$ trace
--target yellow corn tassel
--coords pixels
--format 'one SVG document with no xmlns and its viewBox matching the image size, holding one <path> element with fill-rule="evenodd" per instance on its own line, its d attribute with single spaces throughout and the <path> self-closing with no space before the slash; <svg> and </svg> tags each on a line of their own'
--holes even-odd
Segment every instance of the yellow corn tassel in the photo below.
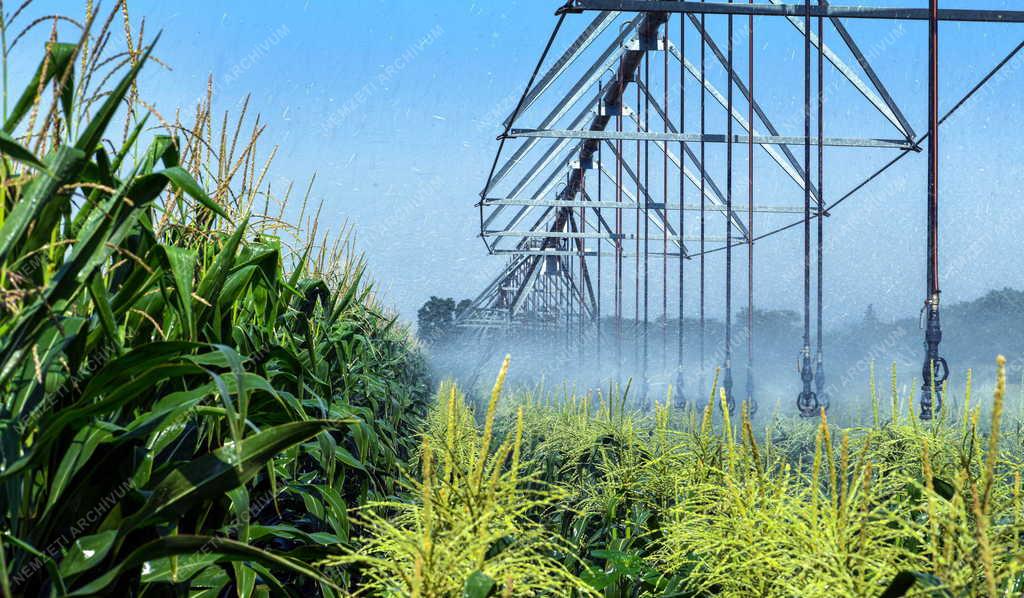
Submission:
<svg viewBox="0 0 1024 598">
<path fill-rule="evenodd" d="M 480 488 L 484 468 L 489 452 L 489 447 L 493 434 L 493 427 L 498 400 L 500 396 L 508 370 L 511 356 L 507 355 L 504 360 L 493 388 L 485 418 L 484 430 L 479 453 L 471 480 L 471 487 Z"/>
</svg>

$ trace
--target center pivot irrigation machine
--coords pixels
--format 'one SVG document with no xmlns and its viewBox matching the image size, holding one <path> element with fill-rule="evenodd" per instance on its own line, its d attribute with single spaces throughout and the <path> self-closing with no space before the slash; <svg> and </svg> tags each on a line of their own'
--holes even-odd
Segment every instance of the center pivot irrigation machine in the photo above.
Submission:
<svg viewBox="0 0 1024 598">
<path fill-rule="evenodd" d="M 939 22 L 1024 23 L 1024 11 L 942 9 L 932 0 L 927 8 L 836 6 L 824 2 L 701 2 L 638 0 L 572 0 L 557 11 L 557 22 L 523 93 L 504 125 L 495 159 L 479 200 L 480 234 L 490 254 L 507 256 L 507 266 L 459 316 L 459 325 L 486 335 L 508 335 L 524 330 L 564 330 L 585 357 L 621 364 L 624 334 L 633 334 L 644 391 L 649 381 L 649 324 L 651 316 L 667 321 L 671 296 L 680 322 L 675 348 L 677 397 L 682 391 L 683 357 L 695 343 L 683 334 L 684 289 L 696 279 L 700 325 L 697 343 L 702 371 L 705 360 L 705 262 L 716 254 L 724 259 L 724 345 L 718 354 L 729 408 L 734 408 L 733 345 L 737 337 L 747 342 L 745 401 L 756 410 L 753 359 L 756 241 L 787 230 L 803 227 L 803 332 L 797 405 L 802 416 L 813 416 L 828 405 L 822 331 L 825 220 L 833 210 L 911 153 L 927 151 L 927 276 L 922 314 L 924 345 L 920 418 L 929 420 L 941 406 L 938 391 L 950 371 L 941 354 L 939 255 L 939 127 L 1023 49 L 1019 44 L 944 114 L 939 114 Z M 865 51 L 846 25 L 852 20 L 927 22 L 928 131 L 918 134 L 873 65 L 877 52 Z M 772 39 L 787 35 L 802 43 L 802 101 L 797 108 L 770 115 L 757 100 L 758 71 L 781 60 L 777 52 L 761 57 L 757 25 Z M 826 95 L 841 86 L 852 90 L 872 115 L 860 129 L 881 123 L 887 131 L 855 137 L 826 136 Z M 825 150 L 858 151 L 852 159 L 871 160 L 870 152 L 888 154 L 888 161 L 851 188 L 826 192 Z M 747 264 L 745 328 L 734 332 L 734 281 L 737 256 Z M 548 61 L 567 19 L 594 17 L 553 63 Z M 599 325 L 609 298 L 614 322 L 611 333 Z M 628 304 L 636 326 L 624 332 L 622 322 Z M 786 124 L 804 129 L 802 136 L 782 136 Z M 781 201 L 788 194 L 802 193 L 802 203 Z M 761 179 L 775 175 L 766 194 Z"/>
</svg>

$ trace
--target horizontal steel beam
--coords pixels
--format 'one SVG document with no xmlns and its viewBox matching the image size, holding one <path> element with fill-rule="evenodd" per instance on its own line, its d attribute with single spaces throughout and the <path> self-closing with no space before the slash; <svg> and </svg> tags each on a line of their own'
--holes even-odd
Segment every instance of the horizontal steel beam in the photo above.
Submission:
<svg viewBox="0 0 1024 598">
<path fill-rule="evenodd" d="M 638 239 L 643 240 L 644 237 L 636 234 L 630 234 L 566 232 L 532 231 L 499 231 L 485 231 L 481 236 L 490 237 L 499 237 L 504 236 L 530 238 L 614 239 L 634 241 Z M 666 236 L 655 232 L 647 237 L 652 241 L 659 240 L 678 241 L 680 236 L 673 234 Z M 726 242 L 725 237 L 713 237 L 705 236 L 704 240 L 708 242 Z M 700 240 L 700 236 L 684 236 L 683 241 L 695 242 Z M 578 250 L 569 250 L 571 255 L 578 255 Z M 661 252 L 651 252 L 651 255 L 661 255 Z"/>
<path fill-rule="evenodd" d="M 594 257 L 598 255 L 605 257 L 613 257 L 617 255 L 615 252 L 604 251 L 600 252 L 589 250 L 582 252 L 575 250 L 538 250 L 516 249 L 500 249 L 490 252 L 494 255 L 515 255 L 538 256 L 577 256 Z M 650 252 L 647 256 L 678 258 L 680 253 L 669 253 L 667 254 Z M 620 255 L 625 258 L 631 258 L 642 256 L 644 253 L 624 252 Z M 706 238 L 706 242 L 716 242 L 710 238 Z M 720 238 L 717 242 L 724 242 L 724 238 Z"/>
<path fill-rule="evenodd" d="M 572 139 L 595 139 L 637 141 L 665 141 L 695 143 L 702 141 L 709 143 L 726 143 L 729 137 L 723 134 L 675 133 L 649 132 L 548 129 L 511 129 L 509 137 Z M 827 147 L 854 147 L 896 149 L 906 151 L 920 151 L 919 147 L 906 140 L 825 137 L 822 142 Z M 761 136 L 755 135 L 752 142 L 758 145 L 801 145 L 805 143 L 806 138 L 801 136 Z M 732 135 L 733 143 L 744 144 L 751 138 L 746 135 Z M 818 145 L 818 138 L 811 136 L 810 141 L 811 145 Z"/>
<path fill-rule="evenodd" d="M 481 204 L 485 206 L 512 205 L 546 207 L 559 207 L 636 210 L 638 206 L 631 202 L 565 200 L 522 198 L 485 198 Z M 803 214 L 804 208 L 800 206 L 785 206 L 759 205 L 754 208 L 755 213 Z M 651 209 L 667 209 L 671 211 L 676 211 L 680 209 L 680 203 L 671 202 L 667 204 L 660 202 L 650 202 L 647 206 Z M 703 209 L 710 212 L 725 212 L 727 207 L 712 204 L 706 204 Z M 682 208 L 687 211 L 699 211 L 703 208 L 698 204 L 686 204 Z M 745 213 L 746 209 L 734 208 L 735 213 Z"/>
<path fill-rule="evenodd" d="M 568 6 L 561 8 L 560 12 L 578 12 L 590 10 L 634 12 L 654 12 L 762 16 L 801 17 L 809 12 L 811 17 L 899 20 L 917 20 L 926 21 L 930 19 L 929 8 L 917 8 L 823 5 L 813 4 L 809 6 L 802 3 L 776 4 L 732 4 L 721 2 L 707 2 L 655 0 L 573 0 Z M 1024 23 L 1024 11 L 993 9 L 938 9 L 938 21 L 1010 23 Z"/>
<path fill-rule="evenodd" d="M 488 230 L 481 233 L 482 237 L 510 237 L 533 238 L 585 239 L 599 239 L 614 238 L 617 236 L 621 238 L 628 238 L 624 235 L 610 235 L 606 233 L 571 232 L 539 230 Z"/>
</svg>

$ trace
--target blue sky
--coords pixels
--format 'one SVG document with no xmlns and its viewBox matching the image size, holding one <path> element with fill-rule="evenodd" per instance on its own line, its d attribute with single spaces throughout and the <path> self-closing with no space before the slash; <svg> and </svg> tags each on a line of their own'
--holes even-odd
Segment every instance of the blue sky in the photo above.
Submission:
<svg viewBox="0 0 1024 598">
<path fill-rule="evenodd" d="M 501 267 L 502 258 L 487 256 L 478 237 L 478 212 L 472 207 L 493 159 L 500 120 L 512 109 L 554 24 L 556 3 L 544 0 L 489 2 L 446 0 L 432 2 L 353 0 L 184 2 L 131 2 L 132 20 L 145 17 L 147 31 L 164 30 L 157 54 L 174 68 L 169 73 L 151 69 L 142 90 L 164 112 L 193 103 L 213 74 L 220 109 L 233 108 L 246 93 L 268 127 L 265 139 L 279 146 L 273 174 L 276 186 L 294 179 L 300 187 L 316 172 L 313 200 L 325 200 L 321 226 L 353 225 L 386 300 L 408 320 L 430 295 L 473 297 Z M 971 299 L 992 287 L 1024 287 L 1024 277 L 1016 261 L 1024 220 L 1019 205 L 1024 172 L 1019 159 L 1024 118 L 1024 61 L 1017 59 L 1001 77 L 942 129 L 945 300 Z M 829 220 L 829 256 L 826 262 L 831 321 L 860 316 L 870 302 L 884 315 L 916 314 L 924 294 L 924 156 L 911 156 L 865 193 L 848 200 Z M 913 23 L 888 42 L 891 24 L 850 23 L 861 45 L 886 44 L 875 66 L 918 132 L 925 129 L 925 26 Z M 942 106 L 947 107 L 1024 37 L 1024 25 L 943 25 Z M 763 100 L 770 113 L 784 115 L 800 109 L 802 86 L 786 83 L 786 74 L 803 61 L 795 31 L 770 37 L 767 23 L 758 46 L 758 77 L 765 83 Z M 800 287 L 799 229 L 761 243 L 758 302 L 769 307 L 798 307 Z M 831 186 L 837 193 L 889 156 L 838 152 L 828 158 Z M 830 107 L 830 131 L 846 135 L 870 122 L 870 111 L 853 100 Z M 558 49 L 590 18 L 570 15 Z M 14 68 L 34 66 L 38 54 L 24 50 L 12 57 Z M 64 13 L 81 14 L 81 2 L 42 2 Z M 873 5 L 927 5 L 919 0 L 873 1 Z M 1021 7 L 1021 2 L 985 1 L 985 7 Z M 708 277 L 721 276 L 713 257 Z M 960 8 L 977 4 L 961 0 Z"/>
<path fill-rule="evenodd" d="M 214 11 L 195 2 L 180 3 L 173 10 L 157 2 L 133 3 L 133 17 L 146 16 L 148 28 L 163 28 L 162 53 L 176 69 L 148 83 L 162 105 L 189 103 L 204 89 L 207 73 L 213 73 L 221 107 L 230 107 L 251 91 L 252 104 L 268 124 L 267 139 L 280 146 L 274 171 L 277 178 L 304 181 L 314 172 L 318 175 L 312 198 L 324 200 L 323 223 L 337 228 L 351 223 L 386 300 L 412 321 L 418 306 L 432 294 L 464 296 L 477 293 L 501 265 L 486 254 L 477 234 L 479 217 L 472 206 L 492 159 L 498 123 L 511 108 L 504 98 L 521 89 L 551 27 L 553 8 L 542 2 L 311 2 L 220 2 Z M 391 75 L 386 70 L 411 51 L 416 55 Z M 373 85 L 365 99 L 359 93 L 368 83 Z M 230 75 L 241 64 L 241 74 Z"/>
</svg>

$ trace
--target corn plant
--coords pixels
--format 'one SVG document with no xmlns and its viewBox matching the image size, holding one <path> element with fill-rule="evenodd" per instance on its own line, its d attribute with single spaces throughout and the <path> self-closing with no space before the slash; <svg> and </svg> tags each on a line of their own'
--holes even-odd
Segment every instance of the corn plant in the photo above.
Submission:
<svg viewBox="0 0 1024 598">
<path fill-rule="evenodd" d="M 540 396 L 530 391 L 515 393 L 508 409 L 523 411 L 522 465 L 524 478 L 560 493 L 558 508 L 549 509 L 541 520 L 550 534 L 570 548 L 562 564 L 604 596 L 992 596 L 1018 595 L 1024 585 L 1024 560 L 1020 559 L 1024 525 L 1022 436 L 1004 423 L 1005 363 L 1000 357 L 999 378 L 987 423 L 980 417 L 982 401 L 971 400 L 971 380 L 967 379 L 964 410 L 924 425 L 910 413 L 875 419 L 872 426 L 840 428 L 823 416 L 814 423 L 777 418 L 758 431 L 744 411 L 733 421 L 720 394 L 701 411 L 673 409 L 670 395 L 651 414 L 627 411 L 625 397 L 615 387 L 595 396 Z M 910 397 L 898 396 L 894 379 L 892 404 L 904 405 Z"/>
<path fill-rule="evenodd" d="M 550 534 L 534 519 L 552 507 L 561 497 L 557 488 L 532 488 L 531 480 L 523 478 L 520 466 L 523 431 L 522 410 L 515 419 L 511 433 L 499 443 L 494 435 L 497 407 L 509 362 L 507 357 L 491 393 L 481 430 L 477 430 L 462 396 L 453 384 L 443 385 L 420 451 L 421 475 L 406 481 L 411 490 L 408 500 L 371 502 L 360 509 L 356 519 L 371 531 L 350 554 L 326 559 L 326 566 L 361 565 L 362 578 L 352 589 L 358 594 L 436 598 L 459 595 L 475 598 L 496 596 L 593 594 L 592 590 L 558 561 L 555 555 L 567 550 L 558 537 Z"/>
<path fill-rule="evenodd" d="M 0 593 L 5 596 L 151 594 L 339 594 L 341 584 L 309 564 L 341 551 L 351 540 L 348 506 L 395 492 L 398 468 L 416 448 L 409 435 L 425 397 L 426 382 L 414 342 L 375 302 L 361 261 L 340 247 L 315 246 L 316 224 L 304 235 L 253 209 L 273 197 L 257 162 L 258 123 L 248 141 L 237 144 L 245 112 L 232 132 L 226 120 L 215 145 L 211 94 L 198 106 L 194 125 L 170 123 L 138 97 L 139 72 L 154 65 L 157 39 L 146 43 L 131 33 L 126 5 L 119 1 L 107 15 L 87 14 L 77 43 L 58 43 L 56 24 L 34 75 L 5 116 L 0 136 L 0 509 Z M 107 56 L 111 25 L 120 14 L 125 22 L 127 51 Z"/>
</svg>

